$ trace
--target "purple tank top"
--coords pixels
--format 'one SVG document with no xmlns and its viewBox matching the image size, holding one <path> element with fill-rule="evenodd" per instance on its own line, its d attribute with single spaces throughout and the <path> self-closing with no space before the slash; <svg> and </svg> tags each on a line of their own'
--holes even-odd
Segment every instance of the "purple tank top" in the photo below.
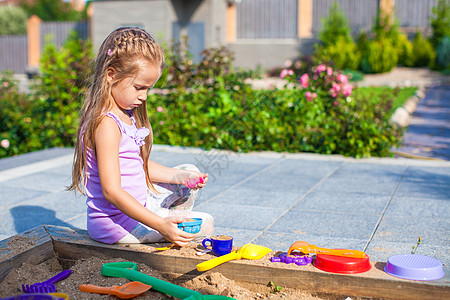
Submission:
<svg viewBox="0 0 450 300">
<path fill-rule="evenodd" d="M 87 155 L 87 182 L 86 186 L 87 202 L 87 227 L 89 235 L 95 240 L 101 242 L 111 244 L 115 243 L 126 235 L 137 225 L 137 221 L 129 217 L 118 209 L 104 198 L 99 178 L 97 160 L 94 151 L 88 148 Z M 122 137 L 119 147 L 119 160 L 121 176 L 121 187 L 131 195 L 144 206 L 146 205 L 147 193 L 147 187 L 145 173 L 143 167 L 143 161 L 140 155 L 140 148 L 144 143 L 144 138 L 151 132 L 145 127 L 137 129 L 134 118 L 131 114 L 132 126 L 121 121 L 117 116 L 108 111 L 105 115 L 115 120 L 122 133 Z"/>
</svg>

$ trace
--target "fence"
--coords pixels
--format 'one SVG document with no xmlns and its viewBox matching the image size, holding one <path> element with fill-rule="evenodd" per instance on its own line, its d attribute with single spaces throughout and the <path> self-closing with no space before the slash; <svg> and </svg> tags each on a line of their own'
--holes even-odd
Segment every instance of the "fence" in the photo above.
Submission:
<svg viewBox="0 0 450 300">
<path fill-rule="evenodd" d="M 297 22 L 301 22 L 298 15 L 298 0 L 242 0 L 237 3 L 236 15 L 237 19 L 236 30 L 237 28 L 236 39 L 288 39 L 297 38 Z M 336 1 L 339 6 L 339 10 L 343 12 L 349 23 L 352 32 L 356 37 L 362 30 L 370 31 L 374 24 L 380 5 L 380 0 L 312 0 L 312 22 L 311 29 L 313 37 L 317 37 L 323 26 L 323 21 L 329 14 L 330 9 Z M 432 8 L 437 6 L 439 0 L 394 0 L 394 18 L 399 22 L 399 26 L 410 32 L 415 32 L 418 28 L 423 31 L 429 32 L 430 28 L 430 19 L 432 15 Z"/>
<path fill-rule="evenodd" d="M 347 19 L 352 32 L 352 34 L 358 34 L 362 29 L 367 31 L 372 28 L 375 19 L 378 12 L 379 0 L 356 0 L 358 1 L 350 0 L 313 0 L 313 17 L 312 32 L 314 36 L 317 36 L 323 26 L 323 19 L 327 17 L 334 2 L 337 2 L 339 6 L 339 10 L 343 12 Z"/>
<path fill-rule="evenodd" d="M 429 31 L 430 27 L 430 20 L 432 15 L 432 9 L 437 6 L 439 0 L 395 0 L 395 17 L 399 22 L 400 26 L 404 28 L 407 31 L 411 31 L 415 32 L 417 27 L 423 28 L 424 31 Z"/>
<path fill-rule="evenodd" d="M 27 48 L 28 50 L 27 35 L 8 35 L 6 36 L 0 36 L 0 72 L 7 70 L 13 71 L 14 73 L 23 74 L 25 73 L 28 61 Z"/>
<path fill-rule="evenodd" d="M 245 0 L 237 3 L 237 30 L 236 37 L 239 39 L 276 39 L 297 38 L 297 0 Z"/>
<path fill-rule="evenodd" d="M 28 64 L 28 39 L 27 35 L 14 35 L 10 36 L 0 36 L 0 72 L 7 70 L 11 70 L 15 73 L 19 74 L 23 74 L 27 72 Z M 88 35 L 88 27 L 86 22 L 41 22 L 39 31 L 40 39 L 40 46 L 41 54 L 47 42 L 50 42 L 54 44 L 58 47 L 62 46 L 65 41 L 72 30 L 75 30 L 81 39 L 87 39 Z"/>
<path fill-rule="evenodd" d="M 40 39 L 41 51 L 44 49 L 47 39 L 58 47 L 62 46 L 72 30 L 76 31 L 81 39 L 87 39 L 88 35 L 88 28 L 86 22 L 43 22 L 40 26 Z"/>
</svg>

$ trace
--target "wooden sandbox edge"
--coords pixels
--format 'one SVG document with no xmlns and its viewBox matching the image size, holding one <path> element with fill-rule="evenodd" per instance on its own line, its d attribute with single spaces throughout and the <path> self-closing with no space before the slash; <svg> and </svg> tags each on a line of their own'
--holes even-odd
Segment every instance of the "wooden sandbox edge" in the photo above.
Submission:
<svg viewBox="0 0 450 300">
<path fill-rule="evenodd" d="M 286 265 L 277 263 L 271 266 L 253 264 L 252 260 L 240 260 L 229 262 L 221 265 L 207 272 L 218 272 L 232 280 L 243 282 L 262 284 L 267 284 L 271 281 L 275 281 L 277 285 L 300 289 L 312 293 L 318 293 L 390 299 L 450 299 L 450 284 L 445 278 L 435 281 L 415 281 L 405 280 L 390 276 L 383 271 L 385 263 L 381 262 L 371 262 L 373 268 L 368 272 L 356 274 L 340 274 L 325 272 L 312 267 L 295 269 L 282 267 Z M 82 258 L 96 257 L 105 258 L 120 258 L 144 264 L 163 273 L 177 274 L 183 279 L 188 280 L 203 273 L 196 271 L 196 264 L 206 260 L 199 257 L 186 257 L 162 254 L 158 251 L 150 252 L 145 245 L 108 245 L 92 241 L 86 231 L 54 226 L 45 226 L 53 241 L 54 251 L 60 260 L 73 261 Z"/>
<path fill-rule="evenodd" d="M 0 281 L 1 283 L 11 270 L 18 268 L 24 263 L 39 264 L 52 258 L 55 257 L 54 247 L 53 246 L 51 237 L 46 230 L 44 226 L 39 226 L 25 232 L 0 241 Z"/>
<path fill-rule="evenodd" d="M 446 278 L 435 281 L 417 281 L 403 280 L 387 275 L 383 270 L 385 263 L 379 262 L 371 262 L 373 268 L 368 272 L 357 274 L 339 274 L 323 272 L 313 267 L 286 268 L 284 264 L 273 264 L 275 266 L 259 265 L 250 260 L 230 261 L 207 272 L 218 272 L 230 279 L 239 282 L 263 284 L 273 281 L 282 286 L 300 289 L 315 294 L 328 294 L 389 299 L 449 299 L 450 293 L 450 284 Z M 25 262 L 38 264 L 57 256 L 60 261 L 75 261 L 82 258 L 97 257 L 108 259 L 113 258 L 120 258 L 145 264 L 163 273 L 178 275 L 180 279 L 187 280 L 202 274 L 196 270 L 196 265 L 206 259 L 196 257 L 185 257 L 163 254 L 156 252 L 149 252 L 149 247 L 142 245 L 109 245 L 98 243 L 92 240 L 84 230 L 74 230 L 69 228 L 49 225 L 37 227 L 7 239 L 0 242 L 0 282 L 6 277 L 10 270 L 18 268 Z M 15 244 L 20 244 L 22 248 L 16 249 Z"/>
</svg>

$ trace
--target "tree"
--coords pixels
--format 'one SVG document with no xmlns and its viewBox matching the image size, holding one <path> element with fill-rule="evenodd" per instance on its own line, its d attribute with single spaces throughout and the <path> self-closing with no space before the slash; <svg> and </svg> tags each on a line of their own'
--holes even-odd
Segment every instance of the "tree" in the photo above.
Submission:
<svg viewBox="0 0 450 300">
<path fill-rule="evenodd" d="M 323 20 L 323 27 L 319 34 L 320 43 L 315 46 L 315 59 L 320 63 L 334 64 L 335 67 L 339 69 L 357 69 L 360 62 L 360 53 L 352 37 L 350 28 L 345 14 L 341 11 L 337 2 L 334 2 L 330 9 L 328 17 Z"/>
<path fill-rule="evenodd" d="M 21 2 L 21 7 L 27 12 L 28 16 L 36 15 L 44 21 L 76 21 L 80 20 L 81 16 L 79 12 L 72 8 L 71 4 L 67 2 L 60 0 L 36 0 L 33 4 L 29 5 L 26 1 Z"/>
<path fill-rule="evenodd" d="M 433 34 L 430 40 L 432 44 L 435 48 L 440 44 L 441 40 L 446 36 L 450 36 L 450 6 L 444 0 L 440 0 L 435 8 L 434 6 L 432 11 L 435 16 L 431 18 L 431 26 L 433 30 Z"/>
<path fill-rule="evenodd" d="M 332 45 L 342 38 L 347 42 L 353 41 L 348 21 L 343 12 L 341 11 L 337 2 L 334 2 L 329 12 L 329 16 L 323 20 L 323 27 L 319 34 L 319 38 L 322 43 L 326 46 Z"/>
<path fill-rule="evenodd" d="M 27 27 L 26 24 L 27 16 L 25 11 L 21 8 L 7 5 L 8 6 L 0 6 L 0 35 L 17 35 L 26 34 Z"/>
</svg>

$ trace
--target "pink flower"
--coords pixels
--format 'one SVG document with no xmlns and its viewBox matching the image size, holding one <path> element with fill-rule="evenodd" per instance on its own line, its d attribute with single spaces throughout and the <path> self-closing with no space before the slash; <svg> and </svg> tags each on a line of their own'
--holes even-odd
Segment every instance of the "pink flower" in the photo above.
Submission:
<svg viewBox="0 0 450 300">
<path fill-rule="evenodd" d="M 315 72 L 316 74 L 321 73 L 326 70 L 327 67 L 323 64 L 322 64 L 318 66 Z"/>
<path fill-rule="evenodd" d="M 295 72 L 291 69 L 288 70 L 288 75 L 292 76 L 294 73 Z"/>
<path fill-rule="evenodd" d="M 158 106 L 156 110 L 159 112 L 163 112 L 163 108 L 160 106 Z"/>
<path fill-rule="evenodd" d="M 335 83 L 332 84 L 332 89 L 334 89 L 338 94 L 341 90 L 341 86 L 339 84 Z"/>
<path fill-rule="evenodd" d="M 338 105 L 338 101 L 334 101 L 333 104 L 335 106 L 337 106 Z"/>
<path fill-rule="evenodd" d="M 344 85 L 342 89 L 343 96 L 347 97 L 351 95 L 352 93 L 352 85 L 347 83 L 347 84 Z"/>
<path fill-rule="evenodd" d="M 286 77 L 288 74 L 288 70 L 286 69 L 282 69 L 284 70 L 281 70 L 279 77 L 282 79 Z"/>
<path fill-rule="evenodd" d="M 284 66 L 288 68 L 291 66 L 292 66 L 292 61 L 291 60 L 287 60 L 284 62 Z"/>
<path fill-rule="evenodd" d="M 348 83 L 348 78 L 347 76 L 343 74 L 339 74 L 337 77 L 338 81 L 340 81 L 343 85 L 344 83 L 344 85 Z"/>
<path fill-rule="evenodd" d="M 10 141 L 7 139 L 3 139 L 0 143 L 1 147 L 6 148 L 4 149 L 9 148 L 10 144 Z"/>
<path fill-rule="evenodd" d="M 9 82 L 5 81 L 4 80 L 3 85 L 5 88 L 9 87 Z"/>
<path fill-rule="evenodd" d="M 304 73 L 306 74 L 304 74 L 301 76 L 299 81 L 304 88 L 307 88 L 308 86 L 309 81 L 309 77 L 308 74 Z"/>
<path fill-rule="evenodd" d="M 333 72 L 331 67 L 327 67 L 327 75 L 330 76 L 331 76 Z"/>
<path fill-rule="evenodd" d="M 336 98 L 338 94 L 333 88 L 331 89 L 330 90 L 330 95 L 334 98 Z"/>
<path fill-rule="evenodd" d="M 305 96 L 308 101 L 312 101 L 313 99 L 317 98 L 317 93 L 313 92 L 315 93 L 311 93 L 310 91 L 307 91 L 305 94 Z"/>
</svg>

